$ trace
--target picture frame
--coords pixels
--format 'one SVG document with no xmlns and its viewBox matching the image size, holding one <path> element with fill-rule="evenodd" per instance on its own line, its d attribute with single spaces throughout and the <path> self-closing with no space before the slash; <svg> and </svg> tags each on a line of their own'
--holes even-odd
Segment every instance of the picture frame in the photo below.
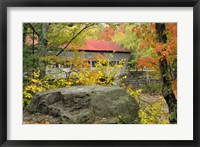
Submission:
<svg viewBox="0 0 200 147">
<path fill-rule="evenodd" d="M 200 116 L 199 113 L 199 83 L 199 68 L 200 60 L 199 58 L 200 54 L 199 50 L 200 46 L 199 44 L 200 26 L 199 28 L 200 22 L 199 16 L 200 10 L 200 4 L 199 0 L 172 0 L 168 1 L 164 0 L 153 0 L 149 1 L 145 0 L 109 0 L 94 0 L 96 1 L 88 0 L 83 1 L 79 0 L 39 0 L 33 0 L 29 1 L 23 0 L 6 0 L 0 2 L 0 10 L 1 14 L 0 19 L 1 24 L 0 31 L 1 32 L 0 39 L 0 75 L 1 79 L 0 86 L 0 124 L 0 145 L 3 146 L 78 146 L 139 146 L 143 147 L 148 146 L 182 146 L 193 147 L 191 146 L 199 147 L 199 121 Z M 7 122 L 7 108 L 8 103 L 7 99 L 8 95 L 7 87 L 8 77 L 7 59 L 8 54 L 7 47 L 7 8 L 10 7 L 66 7 L 71 7 L 192 7 L 193 9 L 193 39 L 193 78 L 193 98 L 194 96 L 193 105 L 193 140 L 60 140 L 62 141 L 54 140 L 7 140 L 7 124 L 10 122 Z"/>
</svg>

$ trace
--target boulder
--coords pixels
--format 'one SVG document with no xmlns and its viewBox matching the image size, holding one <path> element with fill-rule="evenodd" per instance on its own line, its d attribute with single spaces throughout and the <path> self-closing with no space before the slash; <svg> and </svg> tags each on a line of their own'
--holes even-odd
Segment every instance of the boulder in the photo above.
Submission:
<svg viewBox="0 0 200 147">
<path fill-rule="evenodd" d="M 139 123 L 138 118 L 138 105 L 135 99 L 134 99 L 127 93 L 125 89 L 117 86 L 74 86 L 69 88 L 61 88 L 53 90 L 49 90 L 37 93 L 33 98 L 30 104 L 26 107 L 26 111 L 33 113 L 38 113 L 50 115 L 58 119 L 58 123 L 66 124 L 70 123 L 75 124 L 93 124 L 91 123 L 102 124 L 129 123 L 133 124 L 134 123 Z"/>
</svg>

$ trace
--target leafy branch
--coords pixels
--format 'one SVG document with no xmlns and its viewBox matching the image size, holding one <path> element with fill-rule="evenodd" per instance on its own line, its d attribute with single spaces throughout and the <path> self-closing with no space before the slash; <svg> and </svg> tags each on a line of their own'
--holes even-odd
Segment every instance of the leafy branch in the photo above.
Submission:
<svg viewBox="0 0 200 147">
<path fill-rule="evenodd" d="M 59 52 L 55 55 L 57 56 L 60 55 L 70 44 L 75 38 L 79 35 L 86 29 L 94 25 L 96 23 L 91 23 L 93 24 L 88 24 L 83 28 L 73 37 L 71 39 L 67 44 L 65 47 L 66 48 L 64 48 Z"/>
<path fill-rule="evenodd" d="M 33 24 L 29 23 L 28 24 L 33 31 L 37 36 L 41 36 L 39 34 L 32 25 Z"/>
</svg>

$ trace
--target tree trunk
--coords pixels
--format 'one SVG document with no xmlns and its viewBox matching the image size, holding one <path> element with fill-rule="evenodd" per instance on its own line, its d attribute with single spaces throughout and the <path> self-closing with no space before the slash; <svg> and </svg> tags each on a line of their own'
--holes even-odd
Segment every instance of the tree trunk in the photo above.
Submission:
<svg viewBox="0 0 200 147">
<path fill-rule="evenodd" d="M 170 76 L 168 68 L 168 65 L 166 57 L 162 57 L 159 61 L 159 65 L 160 71 L 162 82 L 162 92 L 163 96 L 166 101 L 168 105 L 170 117 L 170 123 L 174 124 L 177 123 L 177 101 L 173 92 L 173 90 L 171 84 Z M 164 23 L 156 23 L 156 29 L 158 42 L 162 43 L 166 43 L 167 41 L 167 37 L 165 33 L 166 28 Z M 160 55 L 160 53 L 157 54 Z"/>
<path fill-rule="evenodd" d="M 25 47 L 26 42 L 26 38 L 28 29 L 28 25 L 25 23 L 23 25 L 23 46 Z"/>
<path fill-rule="evenodd" d="M 41 33 L 39 37 L 38 35 L 39 41 L 39 48 L 38 53 L 39 57 L 45 57 L 47 52 L 48 38 L 48 34 L 49 24 L 47 23 L 43 23 L 42 26 Z M 40 76 L 41 78 L 45 76 L 46 72 L 46 63 L 44 62 L 40 62 L 39 65 L 40 72 Z"/>
</svg>

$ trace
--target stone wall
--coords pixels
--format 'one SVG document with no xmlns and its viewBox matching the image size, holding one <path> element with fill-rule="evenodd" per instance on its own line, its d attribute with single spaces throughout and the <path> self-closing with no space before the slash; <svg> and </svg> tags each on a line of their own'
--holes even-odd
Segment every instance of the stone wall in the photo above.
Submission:
<svg viewBox="0 0 200 147">
<path fill-rule="evenodd" d="M 145 85 L 145 84 L 149 84 L 154 83 L 162 85 L 161 84 L 161 79 L 154 77 L 149 76 L 149 75 L 147 77 L 147 71 L 128 71 L 127 73 L 126 71 L 126 76 L 127 78 L 122 81 L 126 84 L 124 85 L 133 85 L 131 86 L 135 89 L 139 89 Z M 148 74 L 154 73 L 156 71 L 148 71 Z"/>
</svg>

